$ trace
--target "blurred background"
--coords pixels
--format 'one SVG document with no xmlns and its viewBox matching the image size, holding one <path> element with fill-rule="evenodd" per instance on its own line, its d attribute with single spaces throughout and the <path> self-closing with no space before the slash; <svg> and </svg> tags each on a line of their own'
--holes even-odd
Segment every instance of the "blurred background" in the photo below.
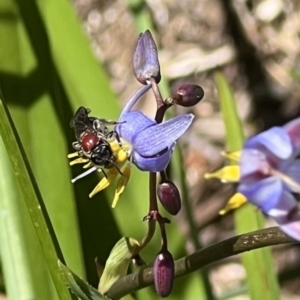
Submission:
<svg viewBox="0 0 300 300">
<path fill-rule="evenodd" d="M 141 240 L 146 233 L 147 225 L 141 222 L 148 209 L 147 175 L 135 171 L 120 202 L 114 210 L 110 209 L 113 187 L 89 200 L 88 195 L 99 179 L 94 173 L 72 185 L 69 180 L 82 172 L 81 165 L 69 168 L 66 156 L 75 137 L 69 126 L 69 122 L 78 106 L 82 105 L 92 109 L 92 115 L 116 120 L 120 110 L 140 86 L 132 73 L 132 55 L 140 32 L 150 29 L 158 46 L 163 80 L 161 87 L 165 99 L 181 82 L 197 83 L 204 89 L 205 97 L 197 106 L 190 108 L 175 107 L 173 114 L 193 112 L 196 117 L 192 127 L 179 142 L 184 158 L 179 167 L 184 171 L 188 203 L 167 228 L 171 251 L 176 259 L 195 251 L 195 244 L 191 239 L 191 231 L 197 231 L 200 245 L 206 246 L 235 235 L 232 213 L 220 217 L 218 212 L 234 192 L 234 186 L 221 184 L 218 180 L 204 180 L 203 175 L 222 166 L 225 162 L 220 153 L 224 148 L 225 131 L 214 76 L 216 70 L 222 70 L 232 88 L 246 137 L 299 116 L 300 110 L 300 3 L 296 0 L 199 0 L 176 1 L 172 0 L 133 0 L 129 1 L 75 0 L 71 2 L 54 0 L 40 1 L 0 0 L 0 49 L 0 88 L 9 108 L 34 172 L 69 267 L 96 288 L 98 280 L 94 261 L 96 257 L 103 266 L 113 246 L 123 234 Z M 239 257 L 235 256 L 213 264 L 207 270 L 216 299 L 251 300 L 247 292 L 246 275 Z M 280 283 L 280 299 L 300 299 L 300 246 L 285 245 L 272 248 L 274 266 Z M 37 299 L 57 299 L 52 287 L 42 289 L 50 283 L 41 255 L 37 255 L 40 245 L 34 241 L 34 232 L 25 208 L 21 206 L 19 226 L 24 232 L 24 251 L 29 262 L 28 270 L 34 278 L 44 281 L 39 288 L 32 287 Z M 203 299 L 203 283 L 199 278 L 203 275 L 200 271 L 175 281 L 174 290 L 169 299 Z M 160 248 L 159 234 L 141 255 L 151 265 Z M 146 114 L 153 115 L 155 108 L 153 96 L 149 93 L 138 106 Z M 154 288 L 150 287 L 134 294 L 139 299 L 156 299 Z M 171 176 L 182 189 L 182 183 L 178 175 L 178 158 L 171 167 Z M 5 298 L 5 287 L 2 274 L 6 272 L 3 252 L 0 279 L 1 300 Z M 5 248 L 6 240 L 3 233 L 0 237 L 0 247 Z M 192 212 L 193 230 L 187 216 L 187 211 Z M 266 220 L 266 226 L 276 226 L 271 220 Z M 18 187 L 16 193 L 12 197 L 19 198 Z"/>
</svg>

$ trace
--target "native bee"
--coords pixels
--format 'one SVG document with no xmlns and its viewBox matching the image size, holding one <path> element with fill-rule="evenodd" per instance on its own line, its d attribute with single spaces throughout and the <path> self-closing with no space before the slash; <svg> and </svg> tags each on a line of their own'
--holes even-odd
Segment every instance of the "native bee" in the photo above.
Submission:
<svg viewBox="0 0 300 300">
<path fill-rule="evenodd" d="M 72 144 L 73 148 L 77 151 L 75 155 L 70 153 L 69 158 L 78 157 L 73 164 L 78 163 L 87 163 L 86 168 L 94 166 L 89 173 L 98 168 L 100 168 L 106 177 L 105 169 L 116 168 L 121 175 L 122 173 L 117 164 L 117 157 L 115 154 L 116 147 L 112 147 L 113 144 L 117 144 L 121 149 L 122 145 L 116 130 L 109 130 L 108 125 L 114 125 L 119 124 L 118 122 L 94 117 L 89 117 L 88 115 L 91 111 L 90 109 L 80 106 L 76 112 L 70 123 L 71 128 L 74 128 L 75 136 L 77 141 Z"/>
</svg>

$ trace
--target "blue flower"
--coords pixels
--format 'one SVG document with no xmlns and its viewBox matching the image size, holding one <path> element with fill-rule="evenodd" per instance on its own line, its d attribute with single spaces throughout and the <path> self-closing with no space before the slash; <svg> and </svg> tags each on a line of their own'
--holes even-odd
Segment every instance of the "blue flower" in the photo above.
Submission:
<svg viewBox="0 0 300 300">
<path fill-rule="evenodd" d="M 300 241 L 300 215 L 298 205 L 297 197 L 300 193 L 300 160 L 298 157 L 300 153 L 300 117 L 283 127 L 274 127 L 249 139 L 245 144 L 240 160 L 240 183 L 237 190 L 246 197 L 249 201 L 257 206 L 266 214 L 273 218 L 281 227 L 281 229 L 294 238 Z"/>
<path fill-rule="evenodd" d="M 141 111 L 135 110 L 131 110 L 133 106 L 144 93 L 151 88 L 151 84 L 148 84 L 137 92 L 129 101 L 123 110 L 118 121 L 118 124 L 115 129 L 122 141 L 130 150 L 128 151 L 131 161 L 142 171 L 158 172 L 165 169 L 169 162 L 177 139 L 186 131 L 191 124 L 194 117 L 192 114 L 185 114 L 177 116 L 165 122 L 159 124 L 153 119 L 144 115 Z"/>
<path fill-rule="evenodd" d="M 151 88 L 151 84 L 147 84 L 142 88 L 132 97 L 124 108 L 117 123 L 118 124 L 114 129 L 116 133 L 107 138 L 106 146 L 110 148 L 112 162 L 106 170 L 105 175 L 89 195 L 91 197 L 107 187 L 120 175 L 116 188 L 112 206 L 116 205 L 127 184 L 130 177 L 130 162 L 137 166 L 141 171 L 159 172 L 165 169 L 169 162 L 177 139 L 186 131 L 191 124 L 194 117 L 192 114 L 188 114 L 180 115 L 168 121 L 158 124 L 155 120 L 148 117 L 138 110 L 131 110 L 134 104 L 139 100 L 141 96 Z M 87 114 L 88 109 L 84 109 L 85 117 L 85 121 L 91 124 L 87 127 L 88 131 L 85 130 L 77 137 L 78 141 L 74 143 L 76 152 L 68 155 L 69 158 L 76 158 L 69 164 L 86 163 L 85 167 L 89 169 L 72 180 L 74 182 L 83 177 L 97 170 L 104 172 L 104 167 L 102 164 L 98 165 L 91 160 L 91 153 L 94 149 L 83 149 L 91 145 L 98 145 L 99 141 L 103 139 L 103 128 L 100 132 L 98 128 L 94 123 L 101 119 L 93 117 L 89 118 Z M 82 138 L 88 136 L 87 142 Z M 109 130 L 105 127 L 105 131 L 109 134 Z"/>
<path fill-rule="evenodd" d="M 228 211 L 239 207 L 248 201 L 257 206 L 266 214 L 273 218 L 280 226 L 282 230 L 295 239 L 300 240 L 300 216 L 298 202 L 300 195 L 300 117 L 282 127 L 274 127 L 251 138 L 245 143 L 242 151 L 223 154 L 232 160 L 239 161 L 238 165 L 227 166 L 213 173 L 204 175 L 207 178 L 219 178 L 223 182 L 239 182 L 237 192 L 228 202 L 224 209 L 220 210 L 220 214 L 224 214 Z"/>
</svg>

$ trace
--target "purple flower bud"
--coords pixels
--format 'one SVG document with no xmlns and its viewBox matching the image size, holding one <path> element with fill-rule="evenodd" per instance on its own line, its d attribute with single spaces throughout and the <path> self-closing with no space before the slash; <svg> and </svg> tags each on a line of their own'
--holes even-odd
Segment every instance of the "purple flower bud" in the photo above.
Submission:
<svg viewBox="0 0 300 300">
<path fill-rule="evenodd" d="M 172 255 L 169 251 L 165 250 L 167 251 L 162 251 L 158 254 L 154 263 L 153 270 L 154 282 L 157 294 L 162 297 L 166 297 L 171 293 L 174 279 L 174 261 Z"/>
<path fill-rule="evenodd" d="M 139 82 L 143 84 L 147 84 L 147 80 L 149 80 L 152 76 L 155 80 L 157 84 L 161 80 L 160 70 L 160 66 L 158 58 L 157 49 L 156 45 L 151 34 L 149 30 L 146 30 L 145 33 L 141 33 L 139 37 L 135 51 L 133 57 L 133 68 L 134 74 L 136 78 Z"/>
<path fill-rule="evenodd" d="M 174 183 L 170 181 L 164 181 L 159 184 L 157 188 L 157 194 L 160 201 L 162 205 L 165 209 L 168 212 L 173 215 L 175 215 L 180 211 L 181 207 L 181 198 L 178 190 Z"/>
<path fill-rule="evenodd" d="M 172 96 L 174 102 L 179 105 L 186 107 L 194 106 L 195 105 L 202 99 L 204 95 L 204 91 L 203 90 L 200 86 L 193 84 L 182 84 L 176 91 Z"/>
</svg>

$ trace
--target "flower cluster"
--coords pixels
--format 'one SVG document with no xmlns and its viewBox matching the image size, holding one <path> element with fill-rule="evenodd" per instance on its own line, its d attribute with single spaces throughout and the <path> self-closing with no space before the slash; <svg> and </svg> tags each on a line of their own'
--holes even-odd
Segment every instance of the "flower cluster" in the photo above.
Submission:
<svg viewBox="0 0 300 300">
<path fill-rule="evenodd" d="M 130 177 L 130 169 L 131 163 L 142 171 L 150 172 L 150 205 L 149 214 L 143 219 L 148 221 L 149 227 L 147 235 L 134 252 L 135 256 L 152 238 L 154 231 L 152 226 L 156 221 L 160 227 L 162 239 L 162 247 L 156 258 L 153 270 L 154 281 L 157 293 L 163 297 L 168 296 L 171 292 L 174 276 L 174 263 L 173 258 L 167 247 L 167 237 L 165 229 L 165 223 L 170 223 L 167 219 L 161 216 L 158 210 L 157 198 L 161 201 L 162 205 L 170 214 L 175 215 L 180 211 L 181 205 L 180 195 L 176 186 L 167 176 L 165 170 L 169 162 L 177 140 L 183 135 L 190 126 L 194 118 L 193 114 L 182 114 L 163 122 L 165 111 L 174 104 L 189 107 L 198 103 L 204 97 L 204 92 L 200 86 L 193 84 L 183 84 L 169 97 L 163 100 L 158 86 L 161 76 L 156 44 L 149 30 L 139 36 L 136 48 L 133 57 L 133 68 L 136 79 L 144 85 L 132 97 L 125 106 L 116 122 L 89 116 L 90 110 L 81 106 L 71 121 L 71 125 L 74 129 L 77 142 L 73 142 L 73 147 L 76 151 L 67 157 L 76 159 L 69 164 L 84 163 L 87 170 L 72 180 L 73 182 L 97 170 L 103 172 L 104 176 L 94 190 L 90 193 L 91 197 L 108 186 L 119 176 L 112 207 L 115 206 Z M 157 111 L 154 117 L 147 116 L 139 110 L 132 109 L 141 97 L 152 88 L 157 106 Z M 107 265 L 104 275 L 100 280 L 101 291 L 105 292 L 120 274 L 111 266 Z M 111 255 L 117 255 L 121 263 L 116 265 L 122 265 L 122 275 L 128 266 L 128 254 L 133 252 L 125 250 L 127 243 L 122 243 L 114 248 Z M 161 173 L 161 182 L 156 186 L 156 173 Z M 126 264 L 122 264 L 123 256 L 119 253 L 126 253 Z M 111 130 L 109 126 L 114 126 Z"/>
<path fill-rule="evenodd" d="M 241 152 L 237 153 L 229 154 L 229 156 L 239 161 L 239 166 L 228 166 L 214 173 L 205 175 L 208 177 L 217 177 L 224 181 L 239 181 L 238 192 L 230 201 L 225 211 L 238 206 L 248 201 L 257 206 L 266 214 L 273 218 L 280 226 L 282 230 L 292 237 L 300 241 L 300 215 L 299 208 L 300 180 L 300 117 L 282 127 L 274 127 L 247 140 Z"/>
</svg>

